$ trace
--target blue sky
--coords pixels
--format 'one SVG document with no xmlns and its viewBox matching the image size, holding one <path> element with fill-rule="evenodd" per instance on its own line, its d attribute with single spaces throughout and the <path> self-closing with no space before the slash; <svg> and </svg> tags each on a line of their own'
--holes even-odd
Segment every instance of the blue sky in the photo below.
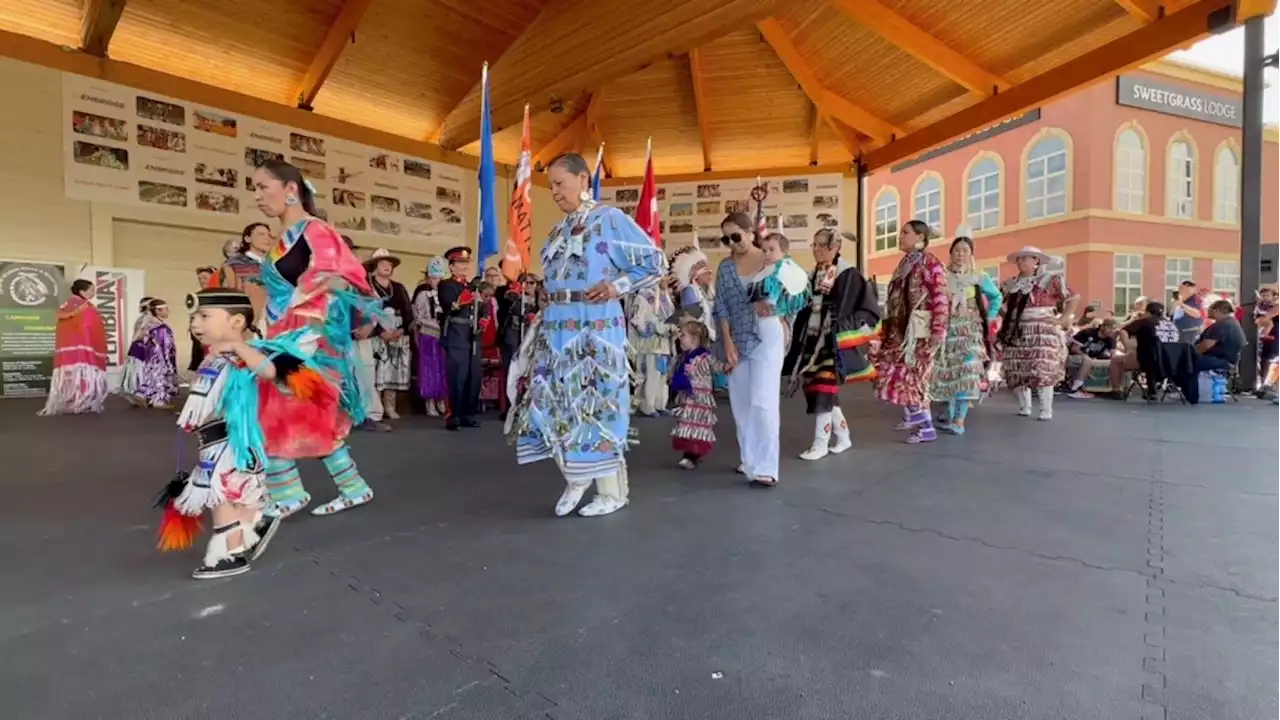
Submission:
<svg viewBox="0 0 1280 720">
<path fill-rule="evenodd" d="M 1187 49 L 1171 53 L 1170 58 L 1242 76 L 1243 69 L 1244 29 L 1238 28 L 1230 32 L 1208 38 Z M 1264 80 L 1268 87 L 1265 94 L 1264 121 L 1268 123 L 1277 123 L 1280 119 L 1280 72 L 1274 69 L 1267 69 Z M 1275 52 L 1280 41 L 1280 19 L 1274 15 L 1265 20 L 1265 53 Z"/>
</svg>

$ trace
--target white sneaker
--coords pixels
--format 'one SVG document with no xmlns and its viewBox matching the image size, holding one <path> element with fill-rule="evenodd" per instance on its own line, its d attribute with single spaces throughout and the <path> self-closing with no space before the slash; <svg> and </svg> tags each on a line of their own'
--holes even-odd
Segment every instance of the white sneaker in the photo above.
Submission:
<svg viewBox="0 0 1280 720">
<path fill-rule="evenodd" d="M 841 435 L 837 435 L 835 444 L 829 448 L 829 452 L 833 454 L 839 454 L 851 449 L 852 445 L 851 436 L 847 433 Z"/>
<path fill-rule="evenodd" d="M 1048 408 L 1041 408 L 1037 419 L 1041 421 L 1048 421 L 1052 419 L 1053 415 L 1052 409 Z"/>
<path fill-rule="evenodd" d="M 678 467 L 688 470 L 694 469 L 696 466 L 694 462 L 688 458 L 681 458 L 678 463 Z"/>
<path fill-rule="evenodd" d="M 799 455 L 800 459 L 808 461 L 814 461 L 826 457 L 830 451 L 825 441 L 822 445 L 814 445 Z"/>
</svg>

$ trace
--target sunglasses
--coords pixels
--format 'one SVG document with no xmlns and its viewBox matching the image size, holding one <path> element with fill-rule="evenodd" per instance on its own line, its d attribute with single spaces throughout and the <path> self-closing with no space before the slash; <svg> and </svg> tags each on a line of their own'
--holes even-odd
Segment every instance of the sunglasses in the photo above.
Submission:
<svg viewBox="0 0 1280 720">
<path fill-rule="evenodd" d="M 727 245 L 736 244 L 743 241 L 743 236 L 739 233 L 735 232 L 721 237 L 722 244 Z"/>
</svg>

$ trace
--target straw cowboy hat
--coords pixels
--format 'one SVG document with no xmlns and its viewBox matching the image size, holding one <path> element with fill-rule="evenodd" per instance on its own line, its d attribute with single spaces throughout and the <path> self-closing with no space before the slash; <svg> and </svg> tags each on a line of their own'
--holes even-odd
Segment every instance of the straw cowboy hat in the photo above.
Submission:
<svg viewBox="0 0 1280 720">
<path fill-rule="evenodd" d="M 394 255 L 384 248 L 377 248 L 362 264 L 368 269 L 373 269 L 381 261 L 387 261 L 391 263 L 393 268 L 398 267 L 401 263 L 401 259 Z"/>
<path fill-rule="evenodd" d="M 1052 260 L 1052 258 L 1035 246 L 1024 246 L 1023 248 L 1007 256 L 1007 261 L 1012 264 L 1016 262 L 1018 258 L 1026 256 L 1036 257 L 1042 266 L 1048 265 Z"/>
</svg>

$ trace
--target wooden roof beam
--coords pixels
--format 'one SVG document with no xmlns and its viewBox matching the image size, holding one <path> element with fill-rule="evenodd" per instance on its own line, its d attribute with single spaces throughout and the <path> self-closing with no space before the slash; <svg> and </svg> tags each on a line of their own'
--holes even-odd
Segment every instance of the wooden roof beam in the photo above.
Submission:
<svg viewBox="0 0 1280 720">
<path fill-rule="evenodd" d="M 809 146 L 810 144 L 809 159 L 809 164 L 816 167 L 819 163 L 820 130 L 823 122 L 823 118 L 820 110 L 815 103 L 810 100 L 810 107 L 811 113 Z"/>
<path fill-rule="evenodd" d="M 862 153 L 862 143 L 861 139 L 856 132 L 842 123 L 838 120 L 827 118 L 825 121 L 837 137 L 841 144 L 850 154 L 853 160 L 857 161 Z"/>
<path fill-rule="evenodd" d="M 859 24 L 878 34 L 899 48 L 980 97 L 987 97 L 1010 88 L 1010 83 L 998 75 L 987 70 L 939 40 L 935 36 L 913 24 L 875 0 L 827 0 L 831 5 Z"/>
<path fill-rule="evenodd" d="M 495 131 L 519 122 L 526 102 L 536 111 L 547 109 L 553 98 L 567 98 L 587 90 L 599 88 L 676 53 L 682 53 L 769 14 L 775 0 L 685 0 L 671 3 L 613 2 L 604 13 L 593 0 L 553 0 L 490 69 L 491 118 Z M 480 95 L 475 87 L 448 115 L 440 133 L 440 144 L 447 148 L 459 148 L 479 138 Z M 591 16 L 591 32 L 583 32 L 582 17 Z M 569 67 L 557 59 L 574 58 Z"/>
<path fill-rule="evenodd" d="M 803 59 L 786 30 L 776 18 L 768 18 L 757 23 L 757 28 L 805 93 L 827 119 L 836 119 L 880 142 L 888 142 L 895 136 L 903 136 L 905 132 L 839 95 L 824 88 L 819 82 L 813 71 Z"/>
<path fill-rule="evenodd" d="M 99 57 L 106 57 L 109 45 L 124 9 L 127 0 L 85 0 L 81 23 L 80 49 L 86 53 Z"/>
<path fill-rule="evenodd" d="M 533 162 L 535 166 L 544 166 L 562 153 L 570 152 L 581 146 L 582 138 L 587 135 L 587 112 L 582 112 L 549 143 L 534 153 Z"/>
<path fill-rule="evenodd" d="M 354 33 L 365 13 L 373 0 L 346 0 L 338 15 L 329 29 L 320 47 L 309 66 L 293 97 L 297 107 L 301 109 L 310 110 L 319 92 L 348 43 L 354 42 Z"/>
<path fill-rule="evenodd" d="M 1152 22 L 1161 18 L 1164 13 L 1164 8 L 1161 0 L 1115 0 L 1125 11 L 1135 18 L 1145 22 Z"/>
<path fill-rule="evenodd" d="M 1019 84 L 1002 93 L 977 103 L 929 126 L 915 130 L 909 136 L 868 152 L 864 159 L 868 170 L 874 170 L 906 159 L 967 133 L 973 132 L 1043 104 L 1078 89 L 1111 77 L 1164 55 L 1171 49 L 1230 27 L 1234 0 L 1201 0 L 1189 6 Z"/>
<path fill-rule="evenodd" d="M 695 109 L 700 135 L 703 160 L 703 171 L 708 172 L 712 171 L 711 154 L 711 141 L 705 104 L 700 51 L 695 48 L 689 52 L 689 59 Z"/>
</svg>

